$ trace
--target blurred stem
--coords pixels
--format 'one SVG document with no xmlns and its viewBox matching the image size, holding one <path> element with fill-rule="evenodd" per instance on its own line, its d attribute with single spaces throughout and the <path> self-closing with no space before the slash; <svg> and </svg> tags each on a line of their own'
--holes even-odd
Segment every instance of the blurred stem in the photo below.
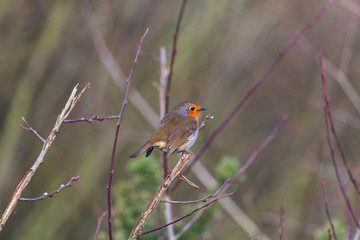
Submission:
<svg viewBox="0 0 360 240">
<path fill-rule="evenodd" d="M 172 214 L 172 208 L 171 203 L 165 202 L 165 212 L 166 224 L 171 223 L 173 219 Z M 175 240 L 174 227 L 173 225 L 169 225 L 167 228 L 168 238 L 170 240 Z M 171 200 L 169 196 L 165 196 L 165 200 L 169 201 Z"/>
<path fill-rule="evenodd" d="M 16 151 L 16 147 L 20 138 L 21 130 L 20 132 L 17 124 L 23 115 L 26 119 L 29 114 L 32 102 L 41 80 L 43 79 L 43 75 L 50 61 L 49 60 L 54 50 L 58 45 L 62 33 L 66 25 L 69 13 L 71 12 L 74 2 L 72 1 L 66 1 L 58 0 L 53 4 L 52 8 L 47 17 L 46 23 L 38 39 L 32 55 L 30 59 L 27 67 L 20 81 L 13 98 L 3 127 L 3 133 L 0 140 L 0 144 L 1 148 L 0 153 L 0 192 L 4 192 L 3 190 L 6 186 L 9 175 L 13 172 L 10 167 L 10 163 L 14 163 L 14 155 Z"/>
</svg>

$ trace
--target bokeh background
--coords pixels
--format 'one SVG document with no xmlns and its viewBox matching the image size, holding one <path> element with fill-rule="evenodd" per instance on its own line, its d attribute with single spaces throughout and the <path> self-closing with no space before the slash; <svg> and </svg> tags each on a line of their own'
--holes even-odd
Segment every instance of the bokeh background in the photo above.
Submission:
<svg viewBox="0 0 360 240">
<path fill-rule="evenodd" d="M 69 118 L 116 115 L 120 112 L 123 95 L 123 82 L 130 70 L 140 37 L 148 26 L 149 32 L 143 43 L 142 54 L 135 69 L 130 88 L 130 98 L 121 127 L 115 166 L 114 185 L 120 190 L 123 182 L 128 188 L 128 194 L 117 194 L 119 198 L 126 199 L 130 192 L 139 206 L 145 209 L 148 198 L 137 198 L 138 189 L 131 171 L 138 168 L 130 167 L 128 156 L 146 141 L 153 129 L 152 123 L 158 122 L 159 102 L 158 85 L 160 72 L 159 56 L 162 45 L 170 53 L 175 26 L 182 1 L 142 1 L 138 0 L 124 1 L 109 0 L 105 1 L 45 1 L 1 0 L 0 6 L 0 208 L 2 212 L 21 178 L 35 160 L 42 147 L 42 142 L 32 134 L 19 128 L 22 115 L 44 138 L 48 134 L 74 86 L 79 82 L 81 87 L 90 81 L 91 85 Z M 336 2 L 305 34 L 280 62 L 261 87 L 256 91 L 212 144 L 200 161 L 215 178 L 220 164 L 227 161 L 231 171 L 242 165 L 269 134 L 285 113 L 289 119 L 275 139 L 231 189 L 237 191 L 231 198 L 269 239 L 278 239 L 279 213 L 282 202 L 284 206 L 284 233 L 287 239 L 321 239 L 320 229 L 328 229 L 321 186 L 322 179 L 327 183 L 330 212 L 345 239 L 349 233 L 345 203 L 337 184 L 326 141 L 321 96 L 321 82 L 318 55 L 321 50 L 325 58 L 329 77 L 328 89 L 337 130 L 354 175 L 358 176 L 359 136 L 360 120 L 359 116 L 360 38 L 359 26 L 360 6 L 358 1 L 342 0 Z M 178 40 L 178 46 L 171 90 L 170 107 L 183 100 L 193 100 L 208 108 L 214 119 L 208 122 L 192 149 L 195 154 L 200 149 L 211 134 L 258 79 L 293 36 L 317 14 L 326 1 L 254 0 L 189 0 L 186 7 Z M 106 191 L 116 120 L 104 122 L 64 124 L 45 160 L 23 194 L 24 197 L 34 197 L 54 190 L 72 176 L 81 176 L 79 181 L 53 198 L 31 203 L 19 202 L 15 211 L 0 234 L 0 239 L 91 239 L 96 231 L 97 219 L 107 208 Z M 205 216 L 207 225 L 198 231 L 196 236 L 182 239 L 247 239 L 249 232 L 238 224 L 218 205 L 214 205 L 212 216 Z M 182 183 L 175 193 L 173 199 L 189 200 L 203 197 L 212 191 L 207 191 L 193 172 L 188 177 L 202 187 L 204 191 L 198 191 Z M 349 196 L 357 215 L 359 201 L 339 161 L 343 181 L 348 185 Z M 175 207 L 174 217 L 179 217 L 196 207 Z M 103 65 L 112 56 L 116 65 Z M 105 219 L 100 228 L 106 233 L 107 227 Z M 156 162 L 160 155 L 156 150 L 152 161 Z M 122 213 L 120 207 L 114 215 L 120 219 Z M 173 155 L 169 161 L 172 166 L 178 157 Z M 345 92 L 344 82 L 351 84 Z M 147 239 L 158 238 L 156 233 Z M 156 176 L 161 179 L 161 169 Z"/>
</svg>

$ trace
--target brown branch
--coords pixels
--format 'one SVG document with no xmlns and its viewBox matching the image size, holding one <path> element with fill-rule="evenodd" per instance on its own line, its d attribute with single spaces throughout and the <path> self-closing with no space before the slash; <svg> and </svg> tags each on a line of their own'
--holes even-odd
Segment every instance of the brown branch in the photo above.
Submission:
<svg viewBox="0 0 360 240">
<path fill-rule="evenodd" d="M 140 40 L 140 42 L 132 67 L 130 71 L 129 76 L 126 81 L 126 83 L 123 101 L 122 103 L 122 107 L 120 112 L 118 121 L 116 126 L 116 130 L 113 147 L 112 151 L 112 155 L 110 165 L 109 181 L 107 186 L 108 208 L 108 229 L 109 239 L 111 240 L 113 239 L 112 234 L 112 228 L 111 207 L 112 209 L 111 192 L 112 180 L 114 173 L 114 165 L 116 149 L 117 142 L 121 123 L 127 102 L 128 92 L 133 72 L 139 56 L 141 48 L 142 43 L 149 30 L 149 28 L 148 27 Z"/>
<path fill-rule="evenodd" d="M 276 136 L 280 130 L 287 120 L 287 116 L 285 114 L 280 121 L 273 130 L 271 134 L 270 134 L 256 151 L 254 151 L 250 158 L 247 161 L 239 170 L 237 174 L 231 179 L 228 179 L 218 190 L 214 195 L 216 195 L 223 194 L 238 178 L 244 174 L 244 173 L 250 166 L 259 155 L 268 145 Z M 177 239 L 195 223 L 200 217 L 202 213 L 203 212 L 199 212 L 189 223 L 184 226 L 184 227 L 176 236 Z M 222 202 L 220 203 L 223 207 L 229 214 L 233 214 L 234 211 L 229 211 L 229 209 L 227 209 L 228 205 L 226 205 Z M 244 225 L 240 225 L 247 231 L 250 231 L 251 234 L 250 227 L 254 228 L 252 224 L 248 224 L 246 228 Z M 204 183 L 207 180 L 197 177 L 202 181 L 208 189 L 213 187 L 210 187 Z M 265 236 L 261 236 L 265 239 L 269 239 Z M 257 227 L 256 228 L 257 231 L 260 232 Z M 216 181 L 213 178 L 212 181 Z M 232 199 L 228 199 L 226 200 L 230 200 Z M 254 230 L 253 233 L 255 233 Z"/>
<path fill-rule="evenodd" d="M 341 181 L 339 170 L 336 161 L 333 143 L 332 143 L 330 131 L 330 119 L 329 115 L 331 115 L 331 113 L 329 103 L 329 99 L 326 91 L 326 87 L 327 77 L 325 73 L 325 65 L 321 52 L 319 55 L 319 60 L 321 68 L 321 72 L 322 84 L 321 90 L 324 101 L 324 115 L 326 131 L 326 137 L 328 144 L 332 161 L 334 168 L 337 180 L 339 186 L 347 206 L 350 212 L 354 222 L 359 229 L 360 227 L 359 222 L 353 210 L 349 199 L 347 195 L 344 187 Z"/>
<path fill-rule="evenodd" d="M 214 130 L 207 141 L 197 154 L 192 160 L 189 165 L 184 172 L 185 176 L 195 164 L 209 147 L 217 136 L 228 124 L 248 99 L 263 83 L 278 64 L 282 58 L 284 56 L 288 53 L 291 48 L 295 46 L 299 38 L 314 24 L 333 3 L 333 1 L 331 0 L 326 3 L 315 16 L 309 21 L 305 27 L 304 27 L 298 32 L 295 35 L 285 47 L 281 51 L 266 70 L 264 73 L 252 87 L 248 91 L 244 97 L 240 99 L 238 103 L 229 114 L 223 121 L 219 126 L 219 127 Z M 178 180 L 169 191 L 173 192 L 180 182 Z"/>
<path fill-rule="evenodd" d="M 214 194 L 210 194 L 206 197 L 201 199 L 194 200 L 182 201 L 176 201 L 164 199 L 161 199 L 161 202 L 169 203 L 174 204 L 193 204 L 202 202 L 206 202 L 211 198 L 215 198 L 222 194 L 221 193 L 222 189 L 228 184 L 231 179 L 232 178 L 227 178 L 224 183 Z"/>
<path fill-rule="evenodd" d="M 186 152 L 184 152 L 176 165 L 170 173 L 166 177 L 154 196 L 146 209 L 143 213 L 138 222 L 132 231 L 129 237 L 129 239 L 133 240 L 138 238 L 142 235 L 141 231 L 147 219 L 155 207 L 167 190 L 172 182 L 177 178 L 183 169 L 189 161 L 191 154 Z"/>
<path fill-rule="evenodd" d="M 42 196 L 34 198 L 21 198 L 18 200 L 23 201 L 29 201 L 31 202 L 45 199 L 47 197 L 54 197 L 55 194 L 60 192 L 61 191 L 66 188 L 71 187 L 73 182 L 78 180 L 81 177 L 79 176 L 75 177 L 73 177 L 65 184 L 61 184 L 59 188 L 54 191 L 49 193 L 45 192 Z"/>
<path fill-rule="evenodd" d="M 145 232 L 141 233 L 141 236 L 155 231 L 161 230 L 163 228 L 168 227 L 168 226 L 176 223 L 192 215 L 196 212 L 208 207 L 217 201 L 223 198 L 228 197 L 234 194 L 234 192 L 231 192 L 231 193 L 219 196 L 219 197 L 215 199 L 203 206 L 195 209 L 193 211 L 186 215 L 173 221 L 172 222 L 156 228 L 150 230 Z"/>
<path fill-rule="evenodd" d="M 165 98 L 165 113 L 167 113 L 169 108 L 169 102 L 171 86 L 173 72 L 174 70 L 175 57 L 177 52 L 177 41 L 181 24 L 187 1 L 188 0 L 183 0 L 180 10 L 177 22 L 175 31 L 173 35 L 173 44 L 171 57 L 170 62 L 169 72 L 168 76 L 167 83 Z"/>
<path fill-rule="evenodd" d="M 119 115 L 116 116 L 112 115 L 104 117 L 100 117 L 97 115 L 95 115 L 90 118 L 86 118 L 70 119 L 64 120 L 64 123 L 71 123 L 82 122 L 93 123 L 95 121 L 100 121 L 109 120 L 118 119 L 119 117 Z"/>
<path fill-rule="evenodd" d="M 126 77 L 121 68 L 117 62 L 111 51 L 107 45 L 103 35 L 100 29 L 96 26 L 94 17 L 91 10 L 90 5 L 88 0 L 80 1 L 81 12 L 85 22 L 90 34 L 90 36 L 96 51 L 103 65 L 110 75 L 113 81 L 118 85 L 121 90 L 125 90 L 126 82 Z M 159 120 L 158 116 L 152 107 L 136 89 L 132 89 L 129 93 L 129 100 L 132 105 L 145 120 L 154 127 L 155 127 Z"/>
<path fill-rule="evenodd" d="M 40 153 L 32 167 L 28 170 L 18 185 L 9 202 L 8 205 L 2 215 L 0 222 L 0 232 L 4 227 L 8 219 L 14 210 L 19 199 L 23 191 L 26 187 L 32 178 L 39 166 L 44 162 L 44 158 L 51 145 L 55 139 L 59 131 L 60 127 L 63 122 L 68 116 L 75 106 L 77 102 L 79 102 L 80 98 L 88 87 L 89 82 L 80 93 L 76 95 L 78 85 L 75 86 L 65 106 L 60 114 L 57 119 L 53 128 L 45 142 Z"/>
</svg>

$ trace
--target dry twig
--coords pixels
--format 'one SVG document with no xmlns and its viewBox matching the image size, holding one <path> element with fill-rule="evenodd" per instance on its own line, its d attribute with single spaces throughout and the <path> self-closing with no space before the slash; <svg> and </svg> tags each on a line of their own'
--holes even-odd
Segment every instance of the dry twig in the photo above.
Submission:
<svg viewBox="0 0 360 240">
<path fill-rule="evenodd" d="M 45 199 L 47 197 L 54 197 L 55 194 L 60 192 L 61 191 L 66 188 L 71 187 L 73 182 L 78 180 L 80 177 L 81 176 L 77 176 L 75 177 L 71 177 L 71 179 L 65 184 L 61 184 L 59 188 L 54 191 L 53 191 L 49 193 L 45 192 L 42 196 L 34 198 L 21 198 L 18 200 L 23 201 L 29 201 L 31 202 Z"/>
<path fill-rule="evenodd" d="M 60 114 L 57 119 L 53 128 L 45 142 L 39 155 L 32 167 L 28 170 L 18 185 L 16 189 L 11 198 L 7 207 L 3 213 L 0 222 L 0 231 L 2 230 L 6 223 L 8 219 L 14 210 L 23 190 L 24 190 L 32 178 L 39 166 L 44 162 L 44 158 L 51 145 L 55 139 L 59 131 L 60 127 L 63 122 L 68 116 L 75 106 L 77 102 L 79 102 L 81 97 L 90 84 L 88 83 L 80 93 L 76 95 L 78 85 L 75 86 L 65 106 Z"/>
<path fill-rule="evenodd" d="M 186 152 L 184 152 L 176 165 L 173 169 L 164 180 L 162 184 L 158 189 L 156 193 L 146 209 L 143 213 L 138 222 L 132 231 L 130 235 L 129 239 L 133 240 L 138 238 L 142 235 L 141 232 L 142 228 L 146 221 L 149 216 L 155 207 L 167 190 L 172 182 L 177 178 L 183 169 L 189 161 L 191 154 Z"/>
</svg>

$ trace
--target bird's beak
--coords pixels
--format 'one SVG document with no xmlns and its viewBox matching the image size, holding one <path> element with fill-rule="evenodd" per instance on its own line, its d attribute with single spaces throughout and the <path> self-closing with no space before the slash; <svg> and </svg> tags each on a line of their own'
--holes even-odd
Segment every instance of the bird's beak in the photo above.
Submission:
<svg viewBox="0 0 360 240">
<path fill-rule="evenodd" d="M 203 107 L 202 107 L 198 110 L 201 111 L 207 110 L 207 108 Z"/>
</svg>

